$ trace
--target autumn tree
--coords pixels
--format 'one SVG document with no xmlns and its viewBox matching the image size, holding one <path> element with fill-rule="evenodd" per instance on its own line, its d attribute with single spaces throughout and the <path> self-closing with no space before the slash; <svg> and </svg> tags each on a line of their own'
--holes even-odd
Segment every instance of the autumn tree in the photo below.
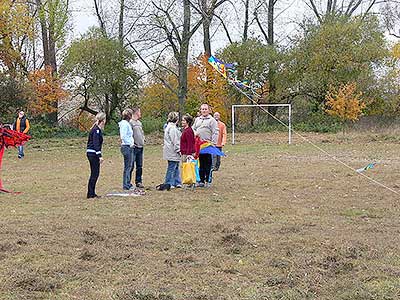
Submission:
<svg viewBox="0 0 400 300">
<path fill-rule="evenodd" d="M 67 97 L 67 92 L 63 89 L 61 80 L 55 75 L 51 67 L 48 66 L 43 69 L 33 71 L 29 73 L 28 78 L 33 92 L 29 100 L 29 111 L 32 116 L 40 116 L 46 115 L 57 112 L 57 103 Z"/>
<path fill-rule="evenodd" d="M 337 118 L 344 124 L 348 123 L 349 121 L 353 122 L 357 121 L 362 114 L 366 106 L 362 99 L 362 92 L 357 91 L 357 84 L 353 82 L 342 85 L 338 88 L 331 86 L 328 91 L 327 96 L 326 94 L 325 110 L 327 114 Z"/>
<path fill-rule="evenodd" d="M 142 90 L 141 94 L 139 98 L 139 103 L 141 107 L 143 114 L 155 118 L 161 119 L 165 119 L 167 115 L 170 111 L 174 111 L 178 105 L 178 100 L 175 93 L 170 89 L 166 87 L 164 83 L 160 82 L 157 78 L 153 78 Z M 164 78 L 170 87 L 176 88 L 178 83 L 176 77 L 172 75 L 168 75 Z"/>
<path fill-rule="evenodd" d="M 330 86 L 338 86 L 351 82 L 357 83 L 358 89 L 364 91 L 366 97 L 374 93 L 374 89 L 377 85 L 376 68 L 382 65 L 388 54 L 383 31 L 379 24 L 379 20 L 374 17 L 363 18 L 355 17 L 348 19 L 337 19 L 318 25 L 308 25 L 303 35 L 298 36 L 282 68 L 283 76 L 287 79 L 284 83 L 290 91 L 288 98 L 302 97 L 314 105 L 316 111 L 320 110 L 320 105 L 325 102 L 325 97 Z"/>
<path fill-rule="evenodd" d="M 213 111 L 219 111 L 223 119 L 228 119 L 232 103 L 229 101 L 227 83 L 225 79 L 217 73 L 212 77 L 211 86 L 207 81 L 207 60 L 206 56 L 202 55 L 189 65 L 188 70 L 188 86 L 189 90 L 187 100 L 184 108 L 185 112 L 189 113 L 194 117 L 198 111 L 200 104 L 206 101 L 211 106 Z M 143 94 L 139 99 L 144 113 L 157 118 L 165 118 L 168 112 L 177 107 L 177 100 L 176 95 L 155 77 L 143 90 Z M 168 74 L 165 78 L 170 86 L 174 88 L 178 85 L 177 77 Z"/>
<path fill-rule="evenodd" d="M 205 102 L 209 104 L 214 112 L 216 111 L 220 112 L 222 120 L 226 120 L 230 117 L 230 113 L 232 101 L 230 101 L 228 94 L 228 85 L 226 79 L 216 72 L 209 73 L 208 69 L 209 65 L 207 55 L 201 55 L 189 66 L 188 77 L 189 92 L 186 110 L 195 115 L 199 108 L 200 104 Z"/>
<path fill-rule="evenodd" d="M 0 64 L 2 71 L 9 72 L 12 76 L 16 76 L 16 72 L 20 71 L 25 72 L 27 71 L 22 52 L 23 45 L 27 40 L 32 38 L 34 34 L 33 26 L 34 20 L 31 14 L 28 1 L 22 1 L 2 0 L 0 3 Z"/>
</svg>

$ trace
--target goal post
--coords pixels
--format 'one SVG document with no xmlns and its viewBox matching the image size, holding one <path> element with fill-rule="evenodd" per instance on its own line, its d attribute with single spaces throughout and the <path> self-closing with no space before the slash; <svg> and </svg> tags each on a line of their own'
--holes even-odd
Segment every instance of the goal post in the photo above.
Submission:
<svg viewBox="0 0 400 300">
<path fill-rule="evenodd" d="M 281 124 L 287 127 L 288 131 L 288 144 L 291 144 L 292 136 L 291 111 L 291 104 L 246 104 L 240 105 L 242 104 L 238 104 L 236 105 L 232 105 L 232 114 L 231 118 L 232 122 L 232 145 L 236 144 L 235 143 L 235 111 L 237 108 L 248 107 L 287 107 L 288 109 L 288 124 L 284 124 L 282 121 Z"/>
</svg>

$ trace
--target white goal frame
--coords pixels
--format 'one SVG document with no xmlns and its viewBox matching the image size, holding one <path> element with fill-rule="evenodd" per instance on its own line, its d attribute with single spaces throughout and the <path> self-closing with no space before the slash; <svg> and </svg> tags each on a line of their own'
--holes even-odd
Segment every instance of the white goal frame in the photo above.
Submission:
<svg viewBox="0 0 400 300">
<path fill-rule="evenodd" d="M 291 104 L 248 104 L 242 105 L 236 104 L 238 105 L 232 105 L 232 116 L 231 121 L 232 119 L 232 145 L 236 144 L 235 143 L 235 110 L 236 108 L 247 107 L 288 107 L 288 124 L 286 125 L 288 129 L 288 144 L 291 144 L 292 140 L 292 129 L 291 118 L 292 114 L 291 109 Z"/>
</svg>

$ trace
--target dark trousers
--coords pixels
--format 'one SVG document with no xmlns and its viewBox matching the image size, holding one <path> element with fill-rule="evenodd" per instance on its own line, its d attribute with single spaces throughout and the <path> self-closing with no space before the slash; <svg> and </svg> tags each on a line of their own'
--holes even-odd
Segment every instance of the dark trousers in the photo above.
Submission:
<svg viewBox="0 0 400 300">
<path fill-rule="evenodd" d="M 143 148 L 135 147 L 134 150 L 134 154 L 132 166 L 132 172 L 135 167 L 136 164 L 135 180 L 135 183 L 138 184 L 138 183 L 142 183 L 142 178 L 143 160 Z"/>
<path fill-rule="evenodd" d="M 221 156 L 213 155 L 212 158 L 212 166 L 213 170 L 218 170 L 220 166 L 221 162 Z M 215 147 L 217 148 L 222 151 L 222 147 Z"/>
<path fill-rule="evenodd" d="M 200 182 L 205 183 L 205 182 L 209 182 L 212 165 L 212 155 L 210 154 L 201 154 L 199 155 L 200 169 L 199 167 Z"/>
<path fill-rule="evenodd" d="M 88 184 L 88 188 L 87 197 L 93 197 L 96 195 L 95 190 L 96 184 L 99 177 L 100 171 L 100 161 L 98 156 L 94 154 L 87 154 L 87 157 L 89 161 L 90 167 L 91 172 Z"/>
</svg>

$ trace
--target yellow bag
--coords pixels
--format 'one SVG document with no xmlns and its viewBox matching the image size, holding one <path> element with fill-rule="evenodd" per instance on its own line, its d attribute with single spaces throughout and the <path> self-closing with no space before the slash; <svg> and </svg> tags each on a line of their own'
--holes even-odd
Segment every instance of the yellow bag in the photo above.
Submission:
<svg viewBox="0 0 400 300">
<path fill-rule="evenodd" d="M 182 183 L 185 184 L 195 184 L 196 182 L 195 166 L 195 162 L 183 162 L 182 165 Z"/>
</svg>

